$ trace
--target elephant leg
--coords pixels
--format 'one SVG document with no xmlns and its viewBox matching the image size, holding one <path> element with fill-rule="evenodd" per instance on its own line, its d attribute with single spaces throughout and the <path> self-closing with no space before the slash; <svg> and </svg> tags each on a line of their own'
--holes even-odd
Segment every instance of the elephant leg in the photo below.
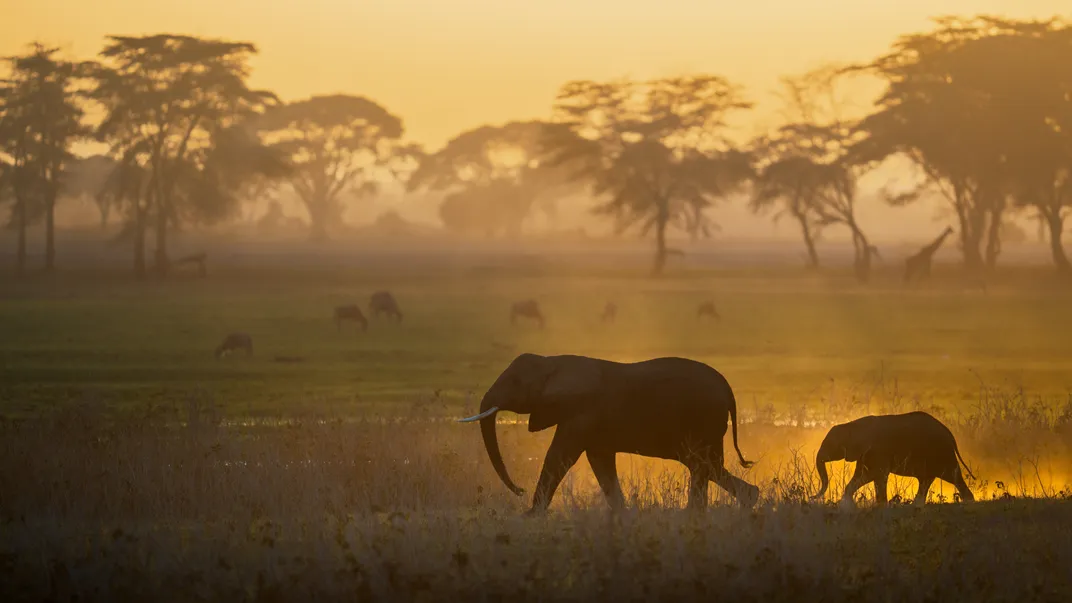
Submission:
<svg viewBox="0 0 1072 603">
<path fill-rule="evenodd" d="M 870 476 L 868 470 L 858 461 L 853 475 L 846 487 L 840 502 L 842 506 L 854 505 L 856 492 L 863 486 L 872 481 L 872 477 Z"/>
<path fill-rule="evenodd" d="M 711 478 L 710 465 L 705 463 L 696 463 L 688 465 L 689 475 L 689 491 L 688 495 L 687 508 L 694 511 L 702 511 L 706 509 L 708 502 L 708 484 Z"/>
<path fill-rule="evenodd" d="M 588 450 L 586 454 L 590 465 L 610 507 L 614 510 L 619 510 L 625 507 L 625 500 L 618 477 L 616 467 L 616 454 L 612 452 L 594 451 Z"/>
<path fill-rule="evenodd" d="M 889 473 L 883 473 L 877 474 L 874 480 L 875 494 L 876 503 L 884 507 L 888 502 L 887 492 Z"/>
<path fill-rule="evenodd" d="M 561 430 L 554 437 L 546 455 L 533 497 L 532 506 L 528 512 L 533 513 L 540 512 L 547 509 L 556 490 L 568 471 L 580 458 L 583 448 L 568 437 L 563 437 Z"/>
<path fill-rule="evenodd" d="M 752 508 L 758 502 L 759 496 L 759 488 L 737 477 L 728 471 L 721 462 L 713 467 L 711 474 L 711 480 L 729 493 L 743 506 L 747 508 Z"/>
<path fill-rule="evenodd" d="M 919 487 L 913 503 L 918 506 L 921 506 L 925 505 L 929 490 L 935 479 L 933 476 L 918 476 Z"/>
</svg>

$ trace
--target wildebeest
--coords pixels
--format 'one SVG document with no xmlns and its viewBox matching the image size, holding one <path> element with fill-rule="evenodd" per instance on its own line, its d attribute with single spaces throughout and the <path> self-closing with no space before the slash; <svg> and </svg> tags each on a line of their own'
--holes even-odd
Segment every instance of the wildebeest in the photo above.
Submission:
<svg viewBox="0 0 1072 603">
<path fill-rule="evenodd" d="M 534 300 L 530 299 L 516 302 L 511 306 L 510 319 L 512 325 L 516 325 L 517 317 L 526 317 L 534 320 L 538 322 L 540 328 L 543 329 L 545 324 L 544 317 L 540 309 L 538 303 Z"/>
<path fill-rule="evenodd" d="M 697 308 L 697 320 L 701 319 L 705 316 L 717 320 L 721 320 L 721 317 L 712 301 L 707 301 L 700 304 Z"/>
<path fill-rule="evenodd" d="M 251 356 L 253 352 L 252 338 L 249 334 L 237 332 L 227 335 L 219 346 L 215 349 L 215 356 L 218 360 L 225 354 L 229 353 L 236 350 L 244 350 L 247 357 Z"/>
<path fill-rule="evenodd" d="M 397 322 L 401 322 L 403 317 L 402 313 L 395 297 L 389 291 L 377 291 L 371 295 L 369 305 L 370 315 L 374 318 L 378 318 L 381 314 L 385 314 L 389 317 L 393 317 Z"/>
<path fill-rule="evenodd" d="M 350 321 L 360 324 L 363 331 L 367 331 L 368 322 L 360 307 L 355 304 L 337 306 L 334 311 L 334 318 L 337 328 L 341 330 L 341 324 L 345 321 Z"/>
<path fill-rule="evenodd" d="M 615 322 L 618 310 L 617 304 L 613 302 L 607 302 L 602 313 L 601 318 L 601 322 Z"/>
</svg>

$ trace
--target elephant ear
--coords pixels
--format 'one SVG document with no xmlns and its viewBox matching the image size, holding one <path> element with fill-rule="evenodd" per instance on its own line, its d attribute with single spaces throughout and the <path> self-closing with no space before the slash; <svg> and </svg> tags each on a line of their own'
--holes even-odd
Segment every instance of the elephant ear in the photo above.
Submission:
<svg viewBox="0 0 1072 603">
<path fill-rule="evenodd" d="M 539 401 L 530 415 L 528 426 L 529 432 L 537 432 L 549 428 L 594 406 L 603 386 L 603 377 L 601 368 L 598 362 L 592 359 L 569 356 L 558 359 L 557 365 L 546 382 Z"/>
<path fill-rule="evenodd" d="M 844 430 L 844 438 L 845 460 L 848 462 L 858 462 L 867 451 L 874 446 L 873 442 L 868 429 L 871 426 L 867 423 L 847 424 Z"/>
</svg>

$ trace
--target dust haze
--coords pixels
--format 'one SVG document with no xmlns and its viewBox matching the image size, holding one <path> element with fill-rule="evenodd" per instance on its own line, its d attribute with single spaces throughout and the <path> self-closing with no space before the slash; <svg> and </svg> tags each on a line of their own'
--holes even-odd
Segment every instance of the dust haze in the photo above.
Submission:
<svg viewBox="0 0 1072 603">
<path fill-rule="evenodd" d="M 139 2 L 43 0 L 0 9 L 0 544 L 4 601 L 221 600 L 641 600 L 1072 600 L 1072 376 L 1072 265 L 1066 247 L 1072 204 L 1072 22 L 1056 2 L 906 2 L 886 7 L 836 0 L 819 7 L 774 0 L 733 7 L 693 2 L 489 2 Z M 845 425 L 872 415 L 906 415 L 899 430 Z"/>
</svg>

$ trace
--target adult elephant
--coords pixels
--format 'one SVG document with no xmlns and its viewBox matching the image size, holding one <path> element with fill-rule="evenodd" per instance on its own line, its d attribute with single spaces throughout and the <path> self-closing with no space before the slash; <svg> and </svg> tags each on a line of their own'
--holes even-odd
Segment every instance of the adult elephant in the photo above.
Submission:
<svg viewBox="0 0 1072 603">
<path fill-rule="evenodd" d="M 919 486 L 914 502 L 918 505 L 924 504 L 931 484 L 938 478 L 951 483 L 956 487 L 962 500 L 973 501 L 974 496 L 964 479 L 960 466 L 963 461 L 953 435 L 945 425 L 927 412 L 917 411 L 903 414 L 868 416 L 831 427 L 816 455 L 816 466 L 821 482 L 821 490 L 812 498 L 821 500 L 830 485 L 825 463 L 841 460 L 856 462 L 855 471 L 841 498 L 841 505 L 852 505 L 856 490 L 874 480 L 877 504 L 887 504 L 887 483 L 890 474 L 917 478 Z M 969 468 L 968 475 L 974 479 Z"/>
<path fill-rule="evenodd" d="M 496 416 L 501 410 L 530 415 L 527 429 L 532 433 L 557 426 L 541 470 L 529 513 L 545 511 L 565 474 L 585 453 L 609 505 L 615 510 L 624 507 L 625 501 L 616 470 L 616 453 L 627 453 L 678 461 L 689 469 L 688 507 L 698 510 L 707 507 L 708 481 L 714 481 L 747 507 L 756 505 L 760 489 L 730 474 L 724 466 L 723 442 L 728 419 L 732 420 L 733 440 L 741 465 L 748 468 L 752 463 L 744 459 L 737 442 L 736 402 L 730 385 L 720 373 L 703 363 L 681 358 L 660 358 L 634 363 L 621 363 L 573 355 L 549 356 L 521 354 L 508 366 L 483 397 L 479 414 L 460 421 L 479 421 L 486 449 L 493 466 L 503 483 L 518 496 L 525 492 L 510 479 L 497 442 Z"/>
</svg>

